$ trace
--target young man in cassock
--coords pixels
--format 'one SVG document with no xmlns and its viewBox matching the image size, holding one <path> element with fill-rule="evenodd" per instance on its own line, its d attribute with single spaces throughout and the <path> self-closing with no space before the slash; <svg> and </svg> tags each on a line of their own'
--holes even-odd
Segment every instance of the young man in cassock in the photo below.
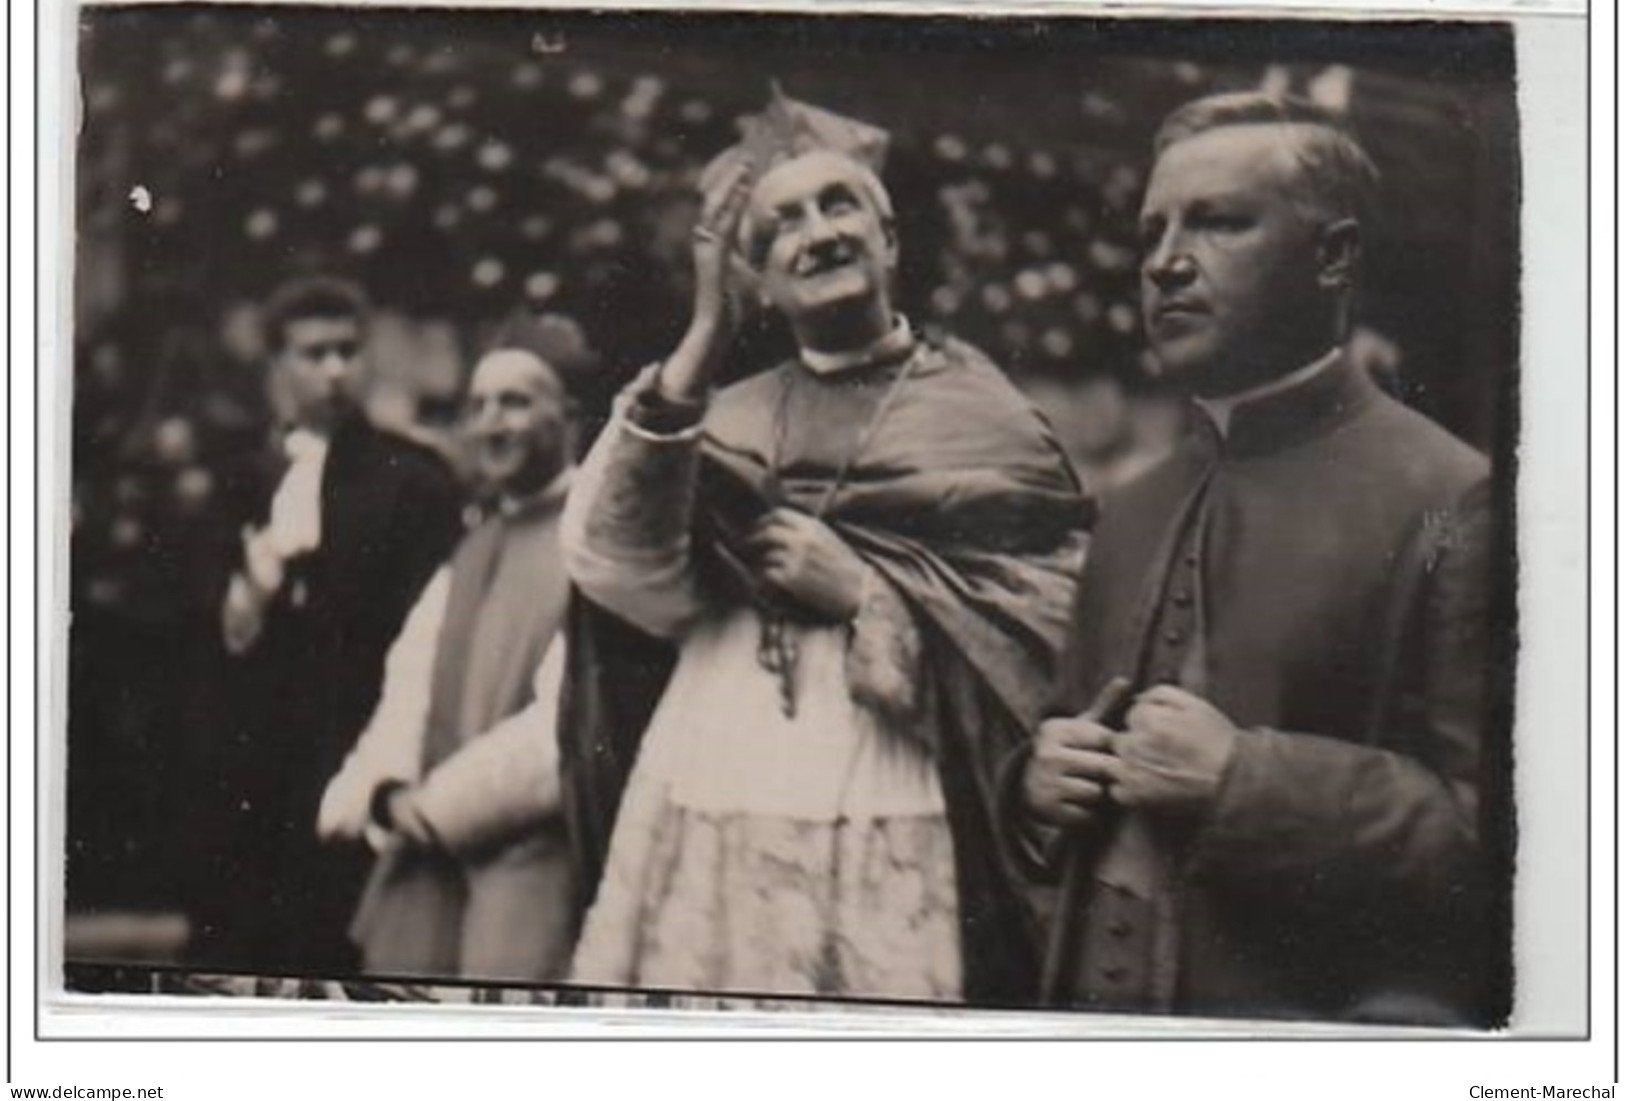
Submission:
<svg viewBox="0 0 1625 1101">
<path fill-rule="evenodd" d="M 461 494 L 446 462 L 430 448 L 372 425 L 356 402 L 365 368 L 366 302 L 359 288 L 338 279 L 318 278 L 292 281 L 272 295 L 265 312 L 272 384 L 287 414 L 280 478 L 244 534 L 241 552 L 222 602 L 223 641 L 234 659 L 228 674 L 231 718 L 214 793 L 223 811 L 213 896 L 205 900 L 196 963 L 270 972 L 345 973 L 355 964 L 345 932 L 369 858 L 362 845 L 321 847 L 311 827 L 324 786 L 344 757 L 376 703 L 386 652 L 413 601 L 458 536 Z"/>
<path fill-rule="evenodd" d="M 1105 504 L 1085 571 L 1059 708 L 1009 770 L 1010 850 L 1028 857 L 1034 876 L 1062 879 L 1061 899 L 1046 966 L 1046 992 L 1057 1004 L 1213 1015 L 1281 1016 L 1460 1024 L 1494 1019 L 1496 955 L 1482 933 L 1496 925 L 1484 839 L 1496 826 L 1490 810 L 1490 469 L 1483 456 L 1386 395 L 1342 353 L 1375 169 L 1336 119 L 1307 104 L 1250 93 L 1197 100 L 1165 121 L 1142 210 L 1144 323 L 1158 361 L 1193 396 L 1199 425 L 1173 457 Z"/>
<path fill-rule="evenodd" d="M 482 357 L 471 378 L 465 425 L 474 465 L 490 496 L 485 512 L 422 593 L 389 653 L 380 705 L 324 797 L 316 827 L 325 841 L 369 841 L 379 853 L 351 930 L 368 974 L 524 982 L 558 979 L 573 943 L 576 914 L 573 858 L 562 816 L 556 730 L 569 586 L 558 551 L 559 517 L 572 473 L 565 387 L 552 367 L 530 351 L 505 347 Z"/>
<path fill-rule="evenodd" d="M 992 839 L 993 769 L 1036 718 L 1049 687 L 1082 552 L 1084 509 L 1076 481 L 1046 426 L 997 369 L 972 347 L 917 334 L 892 304 L 897 251 L 890 197 L 876 174 L 883 133 L 780 97 L 706 173 L 704 210 L 694 236 L 697 294 L 690 328 L 675 352 L 632 384 L 584 465 L 563 520 L 566 562 L 581 591 L 617 619 L 675 644 L 675 667 L 651 708 L 616 705 L 621 676 L 584 664 L 571 684 L 566 726 L 632 775 L 619 800 L 614 769 L 585 829 L 614 833 L 571 974 L 582 983 L 742 992 L 1014 1001 L 1029 996 L 1035 962 L 1026 919 Z M 713 393 L 734 339 L 728 289 L 743 276 L 786 320 L 798 346 L 794 358 Z"/>
</svg>

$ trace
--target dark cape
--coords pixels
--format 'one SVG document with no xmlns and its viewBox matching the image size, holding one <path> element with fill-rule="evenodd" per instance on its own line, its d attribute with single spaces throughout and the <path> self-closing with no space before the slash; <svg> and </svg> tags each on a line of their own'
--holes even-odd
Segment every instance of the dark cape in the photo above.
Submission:
<svg viewBox="0 0 1625 1101">
<path fill-rule="evenodd" d="M 1089 513 L 1075 476 L 1044 420 L 988 360 L 967 344 L 921 340 L 899 359 L 819 377 L 794 360 L 719 392 L 707 417 L 694 542 L 702 581 L 718 600 L 758 603 L 740 569 L 736 540 L 767 510 L 783 505 L 814 513 L 833 481 L 840 484 L 822 517 L 901 596 L 921 637 L 921 668 L 934 722 L 920 733 L 938 766 L 955 846 L 966 998 L 981 1004 L 1026 1004 L 1032 999 L 1037 967 L 1035 928 L 1016 875 L 993 838 L 997 765 L 1027 737 L 1049 696 L 1082 556 Z M 675 659 L 674 650 L 581 599 L 572 612 L 567 680 L 560 726 L 565 802 L 578 852 L 584 914 L 603 868 L 620 796 Z M 875 408 L 884 407 L 883 421 L 851 458 Z M 908 375 L 889 402 L 882 396 L 905 370 Z M 786 429 L 776 441 L 780 409 Z"/>
</svg>

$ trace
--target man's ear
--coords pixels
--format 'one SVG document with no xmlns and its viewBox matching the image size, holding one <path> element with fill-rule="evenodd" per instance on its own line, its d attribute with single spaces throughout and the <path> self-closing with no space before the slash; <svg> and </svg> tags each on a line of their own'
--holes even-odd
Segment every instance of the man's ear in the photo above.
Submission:
<svg viewBox="0 0 1625 1101">
<path fill-rule="evenodd" d="M 1320 284 L 1323 288 L 1348 290 L 1353 288 L 1361 257 L 1361 235 L 1358 221 L 1353 218 L 1345 218 L 1330 223 L 1321 229 L 1317 260 Z"/>
<path fill-rule="evenodd" d="M 882 225 L 886 244 L 885 264 L 888 270 L 895 271 L 898 267 L 900 255 L 899 242 L 894 219 L 883 219 Z"/>
</svg>

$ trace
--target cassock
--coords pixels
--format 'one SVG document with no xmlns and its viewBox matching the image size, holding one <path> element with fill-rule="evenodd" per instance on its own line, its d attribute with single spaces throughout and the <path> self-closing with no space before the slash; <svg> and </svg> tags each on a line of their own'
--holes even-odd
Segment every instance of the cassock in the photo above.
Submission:
<svg viewBox="0 0 1625 1101">
<path fill-rule="evenodd" d="M 369 878 L 352 929 L 367 974 L 522 982 L 558 979 L 571 947 L 576 916 L 571 852 L 560 812 L 556 718 L 565 659 L 561 635 L 570 590 L 559 558 L 558 520 L 569 479 L 565 474 L 531 499 L 501 502 L 465 538 L 419 600 L 390 653 L 380 707 L 324 796 L 321 814 L 329 825 L 343 821 L 368 834 L 382 853 Z M 410 848 L 371 824 L 379 791 L 393 784 L 418 784 L 418 807 L 438 843 L 433 849 Z"/>
<path fill-rule="evenodd" d="M 1061 1004 L 1116 1010 L 1455 1023 L 1487 1020 L 1497 956 L 1483 933 L 1496 925 L 1484 839 L 1497 827 L 1490 740 L 1504 719 L 1492 709 L 1489 562 L 1493 537 L 1488 465 L 1482 456 L 1380 391 L 1354 364 L 1336 356 L 1304 382 L 1233 408 L 1226 431 L 1204 416 L 1176 455 L 1105 503 L 1082 583 L 1056 714 L 1079 714 L 1113 676 L 1127 677 L 1136 692 L 1159 682 L 1179 685 L 1211 702 L 1241 730 L 1211 812 L 1198 823 L 1171 823 L 1128 811 L 1093 835 L 1029 866 L 1038 879 L 1061 872 L 1064 886 L 1047 966 L 1052 998 Z M 1006 772 L 1005 806 L 1014 807 L 1022 755 Z M 1012 853 L 1034 855 L 1032 846 L 1011 840 Z"/>
</svg>

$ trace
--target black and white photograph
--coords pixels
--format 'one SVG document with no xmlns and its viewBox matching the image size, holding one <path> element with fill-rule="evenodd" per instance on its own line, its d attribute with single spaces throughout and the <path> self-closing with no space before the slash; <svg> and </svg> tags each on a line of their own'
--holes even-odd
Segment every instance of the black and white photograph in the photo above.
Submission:
<svg viewBox="0 0 1625 1101">
<path fill-rule="evenodd" d="M 1493 19 L 650 11 L 133 4 L 80 7 L 71 28 L 76 81 L 64 538 L 59 914 L 45 931 L 67 996 L 433 1004 L 842 1014 L 1027 1012 L 1063 1029 L 1101 1018 L 1494 1033 L 1513 1023 L 1519 850 L 1521 401 L 1525 393 L 1524 142 L 1515 26 Z"/>
</svg>

